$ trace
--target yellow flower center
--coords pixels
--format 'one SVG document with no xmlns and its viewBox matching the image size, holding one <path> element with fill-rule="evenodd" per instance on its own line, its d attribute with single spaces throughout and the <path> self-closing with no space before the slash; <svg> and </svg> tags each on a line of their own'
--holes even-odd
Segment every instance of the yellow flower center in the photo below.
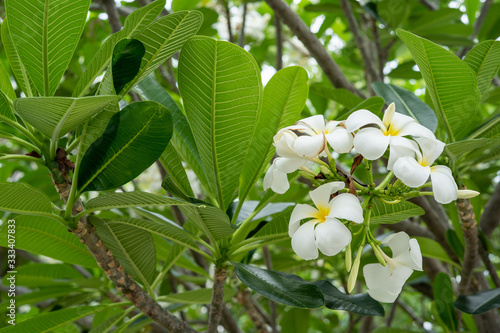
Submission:
<svg viewBox="0 0 500 333">
<path fill-rule="evenodd" d="M 318 212 L 313 216 L 319 223 L 325 222 L 326 218 L 329 214 L 330 208 L 329 206 L 319 206 L 321 207 L 316 207 L 318 208 Z"/>
<path fill-rule="evenodd" d="M 399 130 L 395 128 L 394 128 L 392 124 L 388 124 L 390 125 L 385 129 L 384 128 L 383 134 L 386 136 L 397 136 L 399 132 Z"/>
</svg>

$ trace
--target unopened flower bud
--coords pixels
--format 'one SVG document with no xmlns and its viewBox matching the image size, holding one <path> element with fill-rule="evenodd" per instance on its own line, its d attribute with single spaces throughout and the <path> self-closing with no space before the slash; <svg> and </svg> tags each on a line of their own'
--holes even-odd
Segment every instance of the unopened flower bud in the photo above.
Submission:
<svg viewBox="0 0 500 333">
<path fill-rule="evenodd" d="M 479 195 L 480 193 L 480 192 L 472 190 L 464 189 L 466 190 L 458 190 L 458 193 L 457 198 L 460 199 L 467 199 L 475 197 Z"/>
<path fill-rule="evenodd" d="M 348 280 L 347 289 L 348 287 L 348 293 L 351 293 L 354 288 L 357 278 L 359 270 L 360 262 L 363 248 L 362 244 L 358 250 L 358 252 L 354 262 L 352 266 L 350 274 Z"/>
<path fill-rule="evenodd" d="M 352 255 L 351 244 L 349 243 L 350 244 L 346 247 L 345 256 L 345 263 L 347 272 L 349 272 L 351 270 L 352 262 Z"/>
<path fill-rule="evenodd" d="M 386 266 L 386 262 L 383 256 L 382 251 L 379 246 L 373 243 L 370 243 L 371 246 L 379 263 L 383 266 L 385 267 Z"/>
</svg>

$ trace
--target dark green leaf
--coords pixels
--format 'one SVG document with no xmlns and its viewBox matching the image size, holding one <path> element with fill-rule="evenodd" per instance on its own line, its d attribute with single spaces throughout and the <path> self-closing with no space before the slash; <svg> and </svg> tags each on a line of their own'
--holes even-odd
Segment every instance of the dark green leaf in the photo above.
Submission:
<svg viewBox="0 0 500 333">
<path fill-rule="evenodd" d="M 283 304 L 301 308 L 317 308 L 324 305 L 324 298 L 323 294 L 318 287 L 301 279 L 291 279 L 286 275 L 280 272 L 272 271 L 258 268 L 254 266 L 232 262 L 236 274 L 242 282 L 250 288 L 267 298 Z"/>
<path fill-rule="evenodd" d="M 121 111 L 113 116 L 107 126 L 104 134 L 89 147 L 82 160 L 78 175 L 78 187 L 79 191 L 97 190 L 101 191 L 118 187 L 132 180 L 159 158 L 166 147 L 172 134 L 172 119 L 170 113 L 166 108 L 155 102 L 138 102 L 130 104 Z"/>
<path fill-rule="evenodd" d="M 436 309 L 440 317 L 446 325 L 451 331 L 455 331 L 457 327 L 457 320 L 454 309 L 453 304 L 454 297 L 452 284 L 449 275 L 443 272 L 441 272 L 436 275 L 433 285 L 433 290 L 434 300 L 436 305 Z"/>
<path fill-rule="evenodd" d="M 500 307 L 500 288 L 496 288 L 491 290 L 481 291 L 472 295 L 460 295 L 457 299 L 454 304 L 457 309 L 463 312 L 474 315 L 483 313 L 496 308 Z"/>
<path fill-rule="evenodd" d="M 459 258 L 463 258 L 464 256 L 464 246 L 458 237 L 457 233 L 452 229 L 447 229 L 446 232 L 446 237 L 447 241 L 451 248 L 457 256 Z"/>
<path fill-rule="evenodd" d="M 145 48 L 142 42 L 135 39 L 123 39 L 116 44 L 113 51 L 112 64 L 112 71 L 114 90 L 119 95 L 124 86 L 134 78 L 138 72 L 141 64 L 141 61 L 145 53 Z"/>
<path fill-rule="evenodd" d="M 390 84 L 386 84 L 382 82 L 374 82 L 372 85 L 373 90 L 384 99 L 386 104 L 395 103 L 397 112 L 404 114 L 413 118 L 418 122 L 429 129 L 433 132 L 437 129 L 437 119 L 433 110 L 424 102 L 413 93 L 410 91 L 400 87 Z"/>
</svg>

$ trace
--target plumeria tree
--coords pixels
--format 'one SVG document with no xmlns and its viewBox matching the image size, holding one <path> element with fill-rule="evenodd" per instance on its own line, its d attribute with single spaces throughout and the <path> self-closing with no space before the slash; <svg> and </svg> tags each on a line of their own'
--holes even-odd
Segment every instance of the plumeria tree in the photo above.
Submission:
<svg viewBox="0 0 500 333">
<path fill-rule="evenodd" d="M 499 326 L 500 282 L 498 275 L 498 236 L 500 189 L 498 179 L 499 131 L 497 74 L 500 62 L 497 22 L 500 10 L 493 1 L 338 1 L 175 1 L 6 0 L 2 5 L 0 91 L 0 164 L 0 184 L 1 332 L 251 332 L 496 332 Z"/>
</svg>

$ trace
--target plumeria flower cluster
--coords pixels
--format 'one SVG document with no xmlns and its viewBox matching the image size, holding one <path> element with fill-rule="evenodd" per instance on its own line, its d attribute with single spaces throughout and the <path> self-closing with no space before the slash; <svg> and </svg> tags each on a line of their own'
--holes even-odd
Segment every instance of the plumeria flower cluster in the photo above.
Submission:
<svg viewBox="0 0 500 333">
<path fill-rule="evenodd" d="M 459 191 L 449 167 L 441 165 L 433 165 L 444 150 L 445 144 L 436 138 L 434 133 L 410 117 L 396 112 L 394 102 L 386 110 L 382 119 L 368 110 L 356 110 L 344 121 L 326 121 L 321 114 L 303 119 L 293 125 L 280 129 L 273 139 L 277 155 L 264 177 L 264 189 L 270 189 L 279 194 L 285 193 L 290 187 L 287 175 L 298 170 L 318 187 L 308 194 L 316 207 L 304 204 L 297 204 L 292 212 L 289 225 L 292 249 L 301 258 L 307 260 L 317 259 L 320 252 L 327 256 L 338 255 L 345 247 L 346 267 L 349 272 L 348 291 L 352 292 L 358 273 L 363 250 L 367 242 L 373 249 L 379 263 L 365 265 L 363 270 L 369 295 L 380 302 L 394 302 L 413 270 L 422 270 L 422 256 L 418 242 L 403 232 L 390 235 L 379 242 L 372 234 L 370 228 L 370 218 L 374 200 L 378 198 L 388 204 L 420 195 L 433 195 L 439 203 L 448 203 L 459 198 L 470 198 L 480 193 L 468 190 Z M 332 151 L 338 154 L 350 153 L 354 149 L 365 161 L 370 176 L 368 186 L 358 183 L 337 169 Z M 375 186 L 371 172 L 371 163 L 384 155 L 389 150 L 387 168 L 390 172 L 380 184 Z M 354 262 L 352 262 L 351 247 L 353 235 L 359 236 L 361 240 Z M 320 166 L 321 176 L 307 168 L 313 162 Z M 379 246 L 386 245 L 392 250 L 392 259 Z M 433 192 L 419 192 L 420 188 L 432 185 Z M 396 183 L 389 184 L 394 176 L 398 179 Z M 362 204 L 358 196 L 364 197 Z M 346 183 L 350 184 L 349 189 L 345 188 Z"/>
</svg>

